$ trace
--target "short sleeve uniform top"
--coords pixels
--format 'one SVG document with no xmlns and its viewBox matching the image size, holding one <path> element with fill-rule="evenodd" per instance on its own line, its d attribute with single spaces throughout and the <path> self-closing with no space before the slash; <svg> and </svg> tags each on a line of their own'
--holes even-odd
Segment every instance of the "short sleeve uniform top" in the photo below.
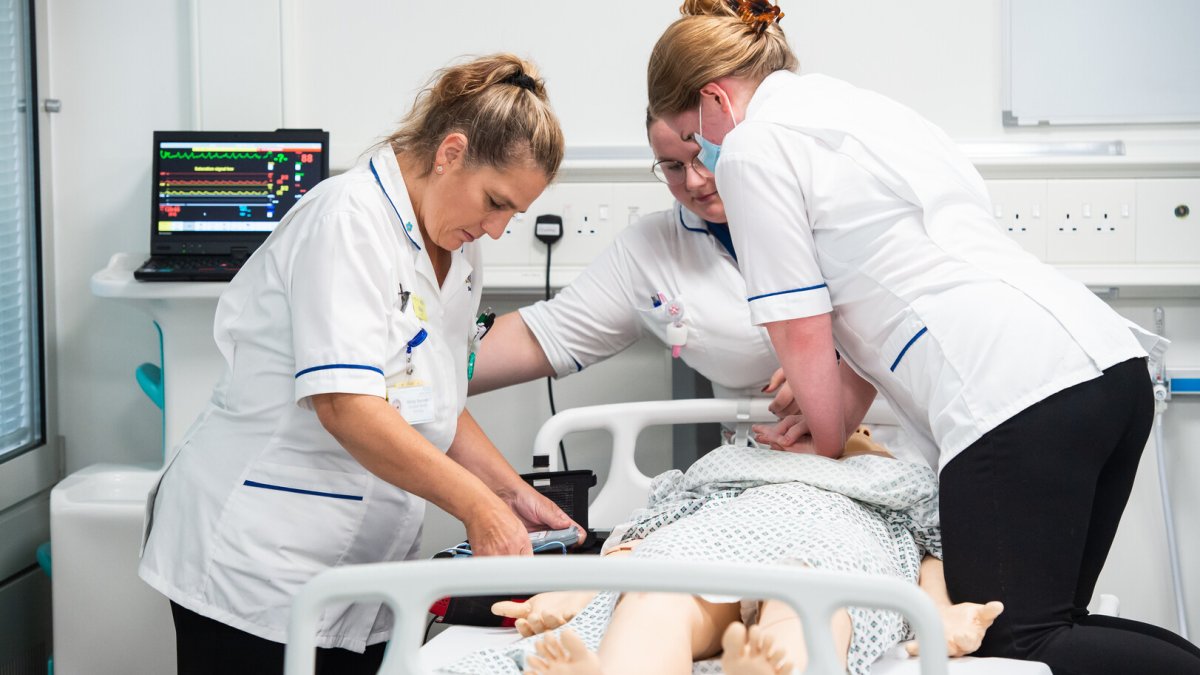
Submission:
<svg viewBox="0 0 1200 675">
<path fill-rule="evenodd" d="M 760 324 L 832 312 L 834 338 L 841 355 L 886 398 L 925 453 L 940 457 L 940 467 L 996 425 L 1057 391 L 1098 376 L 1107 367 L 1161 348 L 1163 343 L 1118 315 L 1088 290 L 1027 253 L 999 231 L 990 212 L 990 200 L 980 175 L 942 131 L 899 103 L 828 77 L 779 71 L 767 77 L 753 95 L 742 121 L 726 136 L 716 174 L 745 281 L 752 322 Z"/>
<path fill-rule="evenodd" d="M 315 394 L 348 393 L 386 398 L 415 429 L 443 452 L 451 444 L 466 397 L 468 348 L 481 295 L 479 252 L 474 243 L 454 252 L 447 277 L 438 285 L 395 154 L 385 146 L 348 172 L 322 182 L 291 211 L 230 284 L 219 300 L 213 336 L 227 365 L 208 407 L 186 435 L 157 492 L 140 574 L 151 585 L 189 609 L 269 640 L 285 641 L 290 599 L 310 577 L 331 566 L 405 559 L 416 555 L 425 502 L 367 472 L 323 427 L 308 402 Z M 357 649 L 388 638 L 391 619 L 377 602 L 329 608 L 321 622 L 319 645 Z"/>
<path fill-rule="evenodd" d="M 722 226 L 707 223 L 678 204 L 670 210 L 646 215 L 624 231 L 572 283 L 553 298 L 519 310 L 559 377 L 573 373 L 622 351 L 646 334 L 668 344 L 666 306 L 654 306 L 657 295 L 682 301 L 687 338 L 679 357 L 712 382 L 717 396 L 763 396 L 760 390 L 779 366 L 765 329 L 752 325 L 745 297 L 745 283 L 739 272 L 734 251 L 721 242 Z"/>
</svg>

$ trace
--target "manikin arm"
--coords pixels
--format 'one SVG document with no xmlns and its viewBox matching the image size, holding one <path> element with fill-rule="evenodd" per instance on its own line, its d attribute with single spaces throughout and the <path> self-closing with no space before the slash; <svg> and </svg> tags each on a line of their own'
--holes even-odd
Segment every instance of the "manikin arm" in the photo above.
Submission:
<svg viewBox="0 0 1200 675">
<path fill-rule="evenodd" d="M 516 619 L 514 626 L 523 637 L 527 637 L 555 629 L 567 623 L 586 607 L 596 595 L 598 591 L 557 591 L 537 594 L 523 602 L 501 601 L 492 605 L 491 610 L 494 615 Z M 640 540 L 635 540 L 603 554 L 607 557 L 622 557 L 630 555 Z"/>
<path fill-rule="evenodd" d="M 945 580 L 943 562 L 935 557 L 927 555 L 921 563 L 919 585 L 924 592 L 932 599 L 942 618 L 948 654 L 952 657 L 964 656 L 978 650 L 987 629 L 1003 610 L 1003 604 L 995 600 L 984 605 L 973 603 L 951 603 Z M 920 653 L 916 641 L 906 644 L 908 653 L 914 656 Z"/>
<path fill-rule="evenodd" d="M 480 340 L 476 352 L 474 373 L 469 385 L 469 394 L 474 395 L 543 377 L 554 376 L 555 372 L 543 349 L 518 312 L 513 311 L 498 318 L 484 339 Z"/>
<path fill-rule="evenodd" d="M 940 608 L 947 607 L 953 604 L 950 600 L 945 580 L 943 562 L 937 558 L 927 554 L 921 562 L 919 577 L 919 586 L 933 601 L 936 607 Z"/>
</svg>

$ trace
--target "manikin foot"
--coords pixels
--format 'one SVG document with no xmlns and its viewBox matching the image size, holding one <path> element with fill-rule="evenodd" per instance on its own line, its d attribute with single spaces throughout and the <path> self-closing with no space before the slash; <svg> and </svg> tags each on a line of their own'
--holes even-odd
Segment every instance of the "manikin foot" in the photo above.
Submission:
<svg viewBox="0 0 1200 675">
<path fill-rule="evenodd" d="M 756 625 L 747 630 L 743 623 L 733 622 L 727 628 L 722 638 L 723 653 L 721 660 L 723 671 L 729 675 L 789 675 L 793 669 L 792 664 L 783 661 L 783 652 L 775 646 L 773 640 Z"/>
<path fill-rule="evenodd" d="M 501 601 L 494 604 L 491 608 L 492 614 L 516 619 L 514 626 L 524 638 L 558 628 L 569 621 L 595 597 L 596 591 L 564 591 L 537 594 L 524 602 Z"/>
<path fill-rule="evenodd" d="M 941 608 L 940 612 L 944 627 L 947 650 L 950 657 L 964 656 L 972 653 L 978 649 L 987 630 L 1004 609 L 1004 605 L 996 600 L 983 605 L 972 603 L 961 603 Z M 907 643 L 906 648 L 910 655 L 915 656 L 919 654 L 919 646 L 916 641 Z"/>
<path fill-rule="evenodd" d="M 548 634 L 536 644 L 536 655 L 531 655 L 526 658 L 526 667 L 524 672 L 536 675 L 598 675 L 602 673 L 598 656 L 587 648 L 583 641 L 571 629 L 564 629 L 561 634 L 561 639 L 553 634 Z"/>
</svg>

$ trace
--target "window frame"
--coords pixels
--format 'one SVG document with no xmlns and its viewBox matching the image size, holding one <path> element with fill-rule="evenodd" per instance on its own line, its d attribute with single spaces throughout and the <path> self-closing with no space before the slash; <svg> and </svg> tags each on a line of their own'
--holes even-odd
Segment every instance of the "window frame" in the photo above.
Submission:
<svg viewBox="0 0 1200 675">
<path fill-rule="evenodd" d="M 22 41 L 25 63 L 24 111 L 27 129 L 23 139 L 30 160 L 22 178 L 27 184 L 27 197 L 29 206 L 25 224 L 28 228 L 29 242 L 25 254 L 29 256 L 32 297 L 29 305 L 32 325 L 30 348 L 37 363 L 30 382 L 37 387 L 32 402 L 35 408 L 36 423 L 32 424 L 33 438 L 28 442 L 0 454 L 0 467 L 49 443 L 47 380 L 47 360 L 48 352 L 46 319 L 47 315 L 45 250 L 43 234 L 42 208 L 41 151 L 42 146 L 38 70 L 37 0 L 13 3 L 15 8 L 22 7 Z"/>
</svg>

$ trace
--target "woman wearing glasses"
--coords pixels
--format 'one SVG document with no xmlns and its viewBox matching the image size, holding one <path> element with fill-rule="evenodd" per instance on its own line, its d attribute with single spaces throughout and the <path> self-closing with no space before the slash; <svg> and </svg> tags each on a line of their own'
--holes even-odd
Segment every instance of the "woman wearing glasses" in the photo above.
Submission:
<svg viewBox="0 0 1200 675">
<path fill-rule="evenodd" d="M 627 229 L 573 282 L 550 301 L 543 301 L 500 317 L 479 350 L 469 393 L 476 394 L 542 377 L 569 375 L 623 351 L 644 335 L 653 335 L 675 351 L 688 365 L 712 381 L 716 396 L 761 395 L 778 365 L 766 331 L 750 323 L 745 290 L 713 175 L 696 160 L 698 145 L 682 140 L 660 121 L 647 118 L 647 133 L 656 161 L 652 168 L 656 177 L 668 187 L 677 202 L 670 210 L 649 214 Z M 791 396 L 784 394 L 779 399 L 782 414 Z"/>
</svg>

